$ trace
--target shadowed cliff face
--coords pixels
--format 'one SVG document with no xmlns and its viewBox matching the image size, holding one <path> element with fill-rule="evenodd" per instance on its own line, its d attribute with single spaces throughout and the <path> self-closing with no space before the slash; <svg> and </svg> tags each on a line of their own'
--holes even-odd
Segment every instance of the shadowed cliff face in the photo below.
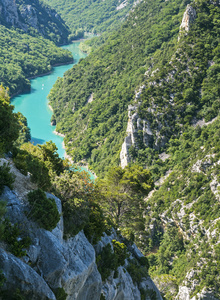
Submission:
<svg viewBox="0 0 220 300">
<path fill-rule="evenodd" d="M 40 228 L 33 222 L 26 217 L 27 204 L 25 200 L 19 199 L 19 195 L 7 188 L 6 188 L 1 198 L 7 200 L 7 216 L 13 223 L 24 224 L 26 233 L 30 235 L 32 241 L 30 246 L 27 250 L 27 254 L 21 258 L 17 258 L 12 254 L 5 251 L 5 246 L 0 247 L 0 267 L 5 278 L 5 283 L 2 290 L 12 293 L 19 289 L 22 296 L 27 297 L 24 299 L 56 299 L 55 291 L 60 288 L 64 289 L 68 300 L 72 299 L 79 300 L 100 300 L 101 291 L 108 300 L 119 299 L 137 300 L 142 298 L 138 287 L 132 280 L 131 276 L 126 270 L 124 266 L 119 266 L 117 278 L 111 274 L 107 280 L 103 282 L 100 274 L 97 269 L 96 260 L 96 251 L 100 251 L 105 245 L 110 244 L 112 247 L 112 239 L 118 236 L 114 233 L 110 236 L 104 235 L 95 250 L 89 242 L 82 231 L 75 236 L 65 240 L 63 238 L 63 219 L 62 216 L 56 227 L 52 232 Z M 156 294 L 156 300 L 162 300 L 159 292 L 153 282 L 146 274 L 141 283 L 141 287 L 150 293 Z M 47 193 L 47 197 L 54 198 L 56 202 L 60 215 L 62 215 L 61 201 L 56 197 Z M 130 256 L 134 255 L 142 257 L 142 253 L 133 244 L 133 250 Z M 145 298 L 151 300 L 151 298 Z"/>
<path fill-rule="evenodd" d="M 0 0 L 0 24 L 9 27 L 13 27 L 21 29 L 25 31 L 33 34 L 33 28 L 44 37 L 54 41 L 57 44 L 65 43 L 68 41 L 68 37 L 69 31 L 67 27 L 64 22 L 56 12 L 56 11 L 45 5 L 41 3 L 37 0 L 32 1 L 28 0 Z"/>
<path fill-rule="evenodd" d="M 82 231 L 73 237 L 63 239 L 64 227 L 61 200 L 52 194 L 46 193 L 47 198 L 54 199 L 60 216 L 60 220 L 52 231 L 49 231 L 39 227 L 30 217 L 30 206 L 27 200 L 27 193 L 35 187 L 31 185 L 29 176 L 24 176 L 10 163 L 11 172 L 15 175 L 14 191 L 5 186 L 4 193 L 0 196 L 0 201 L 6 201 L 6 216 L 13 225 L 17 223 L 23 235 L 31 237 L 31 245 L 27 247 L 25 255 L 18 258 L 10 252 L 9 244 L 5 242 L 0 243 L 0 268 L 5 279 L 3 287 L 1 288 L 0 295 L 8 295 L 12 298 L 17 291 L 26 299 L 36 300 L 43 299 L 58 299 L 57 290 L 62 289 L 65 294 L 67 300 L 99 300 L 102 293 L 107 300 L 120 299 L 138 300 L 142 299 L 141 290 L 144 290 L 147 296 L 143 299 L 150 300 L 162 300 L 159 292 L 147 273 L 141 280 L 139 284 L 134 282 L 127 268 L 128 263 L 127 258 L 124 264 L 117 268 L 117 274 L 111 273 L 104 282 L 97 268 L 97 255 L 101 253 L 104 247 L 109 244 L 113 250 L 113 244 L 112 240 L 120 240 L 114 230 L 111 235 L 103 234 L 103 236 L 96 246 L 92 246 Z M 135 244 L 128 247 L 129 259 L 138 259 L 143 258 L 143 254 L 138 250 Z"/>
</svg>

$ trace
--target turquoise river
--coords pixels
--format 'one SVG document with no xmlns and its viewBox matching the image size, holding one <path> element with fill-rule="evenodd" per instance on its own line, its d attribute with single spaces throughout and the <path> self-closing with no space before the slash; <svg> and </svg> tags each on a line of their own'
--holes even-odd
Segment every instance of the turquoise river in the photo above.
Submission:
<svg viewBox="0 0 220 300">
<path fill-rule="evenodd" d="M 63 158 L 65 153 L 63 146 L 63 138 L 59 136 L 54 133 L 55 126 L 51 126 L 50 121 L 52 113 L 48 105 L 48 101 L 47 97 L 50 91 L 58 77 L 62 77 L 65 71 L 66 71 L 79 61 L 80 58 L 85 58 L 86 54 L 79 50 L 79 46 L 80 42 L 76 41 L 69 45 L 63 46 L 61 47 L 69 50 L 72 52 L 74 59 L 74 64 L 62 65 L 63 66 L 54 67 L 51 74 L 36 78 L 31 80 L 31 92 L 29 93 L 21 94 L 13 98 L 11 102 L 15 107 L 14 111 L 17 112 L 19 111 L 27 118 L 28 124 L 31 130 L 31 134 L 32 138 L 31 142 L 35 144 L 42 144 L 48 141 L 52 140 L 57 146 L 59 155 Z"/>
</svg>

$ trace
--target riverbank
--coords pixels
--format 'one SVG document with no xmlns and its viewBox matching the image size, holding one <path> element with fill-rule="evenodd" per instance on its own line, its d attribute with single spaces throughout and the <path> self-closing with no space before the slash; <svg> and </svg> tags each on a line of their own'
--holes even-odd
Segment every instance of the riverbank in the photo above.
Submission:
<svg viewBox="0 0 220 300">
<path fill-rule="evenodd" d="M 50 66 L 52 67 L 51 71 L 43 73 L 38 74 L 34 76 L 28 77 L 25 78 L 30 81 L 30 80 L 45 76 L 52 74 L 54 66 L 55 67 L 62 66 L 72 64 L 74 63 L 74 56 L 73 59 L 71 61 L 60 63 L 54 64 Z M 15 93 L 10 95 L 10 99 L 11 98 L 18 96 L 19 94 L 26 93 L 30 93 L 31 89 L 31 86 L 29 89 L 21 90 L 21 89 L 19 90 Z"/>
<path fill-rule="evenodd" d="M 31 135 L 32 137 L 31 142 L 35 144 L 43 144 L 48 141 L 51 141 L 55 143 L 58 149 L 57 152 L 61 158 L 68 158 L 70 163 L 74 163 L 72 159 L 66 152 L 63 138 L 64 139 L 65 135 L 55 130 L 55 127 L 51 125 L 50 121 L 53 113 L 53 110 L 51 106 L 48 102 L 48 96 L 58 77 L 62 77 L 64 73 L 68 70 L 82 58 L 85 58 L 87 55 L 81 52 L 79 48 L 80 40 L 69 45 L 63 46 L 63 48 L 71 51 L 73 55 L 74 59 L 72 64 L 63 63 L 58 66 L 52 66 L 55 68 L 46 74 L 40 74 L 31 80 L 31 91 L 28 93 L 20 94 L 12 99 L 12 104 L 15 108 L 15 112 L 19 111 L 27 118 L 28 126 L 31 130 Z M 77 165 L 83 170 L 87 170 L 91 176 L 92 179 L 96 178 L 95 174 L 89 170 L 87 163 L 81 162 Z"/>
<path fill-rule="evenodd" d="M 65 159 L 66 159 L 73 165 L 75 165 L 81 169 L 82 170 L 84 170 L 91 174 L 92 174 L 92 176 L 90 175 L 91 178 L 95 180 L 97 177 L 97 175 L 91 170 L 89 168 L 88 164 L 86 162 L 82 162 L 74 163 L 74 162 L 71 157 L 71 156 L 66 153 L 66 150 L 65 153 L 65 157 L 64 155 Z M 65 146 L 64 144 L 64 148 L 65 150 Z"/>
</svg>

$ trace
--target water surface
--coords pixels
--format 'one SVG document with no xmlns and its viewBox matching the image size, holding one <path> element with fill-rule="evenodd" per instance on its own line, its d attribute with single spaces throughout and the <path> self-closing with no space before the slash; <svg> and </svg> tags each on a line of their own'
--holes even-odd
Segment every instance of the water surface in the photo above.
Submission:
<svg viewBox="0 0 220 300">
<path fill-rule="evenodd" d="M 85 58 L 86 54 L 80 51 L 79 47 L 80 41 L 76 41 L 69 45 L 63 46 L 61 48 L 67 49 L 71 51 L 74 57 L 74 63 L 53 68 L 53 70 L 51 74 L 36 78 L 31 80 L 31 92 L 19 95 L 11 99 L 11 101 L 15 108 L 14 111 L 17 112 L 21 112 L 27 119 L 28 125 L 31 130 L 31 135 L 32 137 L 31 142 L 35 144 L 42 144 L 48 141 L 52 140 L 56 145 L 58 149 L 58 152 L 61 158 L 64 158 L 65 151 L 63 147 L 63 138 L 54 134 L 55 126 L 51 126 L 50 121 L 52 113 L 48 105 L 48 101 L 47 97 L 51 89 L 56 81 L 58 77 L 62 77 L 65 71 L 71 68 L 74 64 L 78 63 L 80 58 Z"/>
</svg>

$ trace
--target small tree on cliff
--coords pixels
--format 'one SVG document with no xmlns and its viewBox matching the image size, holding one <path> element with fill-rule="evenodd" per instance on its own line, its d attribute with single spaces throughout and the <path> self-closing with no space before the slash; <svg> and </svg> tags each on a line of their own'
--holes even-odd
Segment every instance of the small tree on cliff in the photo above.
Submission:
<svg viewBox="0 0 220 300">
<path fill-rule="evenodd" d="M 12 148 L 13 144 L 14 141 L 18 138 L 19 134 L 19 125 L 18 121 L 17 116 L 13 111 L 14 107 L 10 104 L 10 98 L 8 94 L 8 89 L 5 89 L 1 84 L 0 86 L 0 153 L 3 153 L 8 151 Z"/>
<path fill-rule="evenodd" d="M 136 233 L 144 230 L 144 222 L 143 217 L 144 203 L 143 199 L 153 187 L 153 181 L 149 171 L 138 165 L 131 165 L 133 166 L 128 166 L 124 169 L 117 167 L 110 169 L 105 179 L 97 181 L 97 187 L 101 192 L 100 202 L 105 213 L 113 222 L 116 227 L 123 231 L 123 234 L 131 238 Z"/>
</svg>

